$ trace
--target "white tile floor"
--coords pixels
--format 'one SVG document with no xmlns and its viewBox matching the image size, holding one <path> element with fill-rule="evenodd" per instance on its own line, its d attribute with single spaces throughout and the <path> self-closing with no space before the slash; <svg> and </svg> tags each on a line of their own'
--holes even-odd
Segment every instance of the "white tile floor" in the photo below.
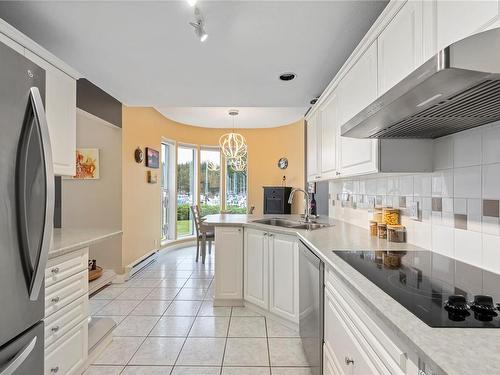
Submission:
<svg viewBox="0 0 500 375">
<path fill-rule="evenodd" d="M 88 370 L 86 375 L 287 375 L 310 375 L 297 332 L 275 321 L 266 318 L 248 308 L 234 307 L 212 307 L 214 261 L 213 256 L 207 258 L 205 265 L 195 262 L 195 247 L 169 251 L 127 283 L 110 286 L 92 297 L 90 301 L 91 315 L 112 317 L 118 325 L 114 333 L 114 339 Z"/>
</svg>

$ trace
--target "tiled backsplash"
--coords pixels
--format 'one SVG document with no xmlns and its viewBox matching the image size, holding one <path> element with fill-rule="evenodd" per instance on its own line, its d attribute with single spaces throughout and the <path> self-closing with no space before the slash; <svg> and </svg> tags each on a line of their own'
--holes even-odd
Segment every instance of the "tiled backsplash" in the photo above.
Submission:
<svg viewBox="0 0 500 375">
<path fill-rule="evenodd" d="M 500 230 L 499 211 L 500 189 L 500 123 L 496 123 L 438 139 L 434 143 L 434 173 L 407 175 L 375 175 L 346 180 L 335 180 L 330 183 L 330 216 L 367 228 L 373 205 L 401 208 L 402 224 L 406 226 L 408 242 L 495 272 L 500 273 Z M 418 202 L 420 219 L 416 221 L 409 218 L 409 206 L 410 202 Z"/>
</svg>

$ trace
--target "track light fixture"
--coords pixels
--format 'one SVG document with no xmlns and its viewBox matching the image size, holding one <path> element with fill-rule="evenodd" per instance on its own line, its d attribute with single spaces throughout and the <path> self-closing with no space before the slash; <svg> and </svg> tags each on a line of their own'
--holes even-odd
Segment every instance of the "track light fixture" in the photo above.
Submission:
<svg viewBox="0 0 500 375">
<path fill-rule="evenodd" d="M 195 20 L 194 22 L 190 22 L 190 25 L 193 26 L 196 35 L 202 43 L 203 42 L 208 38 L 208 35 L 204 27 L 204 20 L 199 8 L 195 7 L 194 12 Z"/>
</svg>

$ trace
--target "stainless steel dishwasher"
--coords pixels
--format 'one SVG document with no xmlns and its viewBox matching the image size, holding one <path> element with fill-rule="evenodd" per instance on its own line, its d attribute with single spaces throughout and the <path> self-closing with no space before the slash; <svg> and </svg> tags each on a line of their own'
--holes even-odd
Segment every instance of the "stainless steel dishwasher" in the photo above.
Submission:
<svg viewBox="0 0 500 375">
<path fill-rule="evenodd" d="M 300 335 L 303 347 L 309 366 L 311 366 L 313 375 L 322 375 L 323 347 L 324 309 L 324 263 L 300 240 L 299 245 L 299 295 L 300 317 L 299 323 L 300 327 Z"/>
</svg>

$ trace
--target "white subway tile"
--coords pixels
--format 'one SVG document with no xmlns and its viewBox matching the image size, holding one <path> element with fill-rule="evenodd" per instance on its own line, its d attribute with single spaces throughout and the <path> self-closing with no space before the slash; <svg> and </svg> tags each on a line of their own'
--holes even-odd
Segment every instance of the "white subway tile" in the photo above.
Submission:
<svg viewBox="0 0 500 375">
<path fill-rule="evenodd" d="M 426 197 L 430 197 L 432 193 L 432 179 L 431 175 L 426 174 L 424 175 L 415 175 L 414 178 L 414 195 L 417 196 Z"/>
<path fill-rule="evenodd" d="M 387 185 L 388 195 L 400 196 L 399 182 L 399 178 L 394 176 L 392 177 L 388 177 L 388 183 Z"/>
<path fill-rule="evenodd" d="M 401 176 L 399 179 L 399 183 L 401 195 L 409 196 L 413 195 L 413 176 Z"/>
<path fill-rule="evenodd" d="M 454 205 L 454 200 L 451 198 L 443 198 L 442 201 L 442 211 L 448 213 L 454 213 L 454 208 L 453 203 Z"/>
<path fill-rule="evenodd" d="M 454 254 L 457 259 L 469 264 L 471 264 L 480 267 L 482 263 L 482 234 L 477 232 L 470 231 L 458 229 L 454 229 Z"/>
<path fill-rule="evenodd" d="M 366 190 L 366 194 L 371 195 L 376 195 L 377 189 L 377 180 L 373 178 L 369 179 L 368 178 L 365 182 Z"/>
<path fill-rule="evenodd" d="M 483 164 L 496 163 L 500 162 L 500 122 L 484 127 L 483 128 L 482 148 L 483 154 Z"/>
<path fill-rule="evenodd" d="M 482 212 L 482 203 L 481 199 L 468 199 L 467 202 L 467 215 L 476 216 L 481 216 Z"/>
<path fill-rule="evenodd" d="M 440 139 L 434 141 L 434 169 L 436 170 L 453 168 L 453 141 L 452 137 L 448 137 Z"/>
<path fill-rule="evenodd" d="M 453 170 L 444 170 L 433 173 L 432 178 L 432 196 L 437 197 L 453 197 Z"/>
<path fill-rule="evenodd" d="M 457 168 L 477 165 L 481 165 L 482 154 L 482 150 L 481 146 L 482 140 L 482 136 L 480 130 L 475 129 L 472 131 L 468 131 L 459 135 L 454 136 L 454 167 Z"/>
<path fill-rule="evenodd" d="M 489 165 L 483 165 L 483 180 L 482 182 L 483 186 L 483 194 L 482 199 L 500 199 L 500 164 L 491 164 Z"/>
<path fill-rule="evenodd" d="M 450 257 L 454 257 L 454 230 L 453 228 L 440 225 L 432 225 L 432 250 L 436 252 Z"/>
<path fill-rule="evenodd" d="M 452 210 L 455 214 L 459 214 L 466 215 L 467 213 L 467 200 L 464 198 L 455 198 L 453 202 L 453 210 Z"/>
<path fill-rule="evenodd" d="M 458 168 L 454 169 L 454 194 L 455 198 L 481 198 L 481 166 L 474 166 L 472 167 Z"/>
<path fill-rule="evenodd" d="M 486 234 L 483 234 L 482 243 L 483 256 L 482 257 L 482 267 L 496 273 L 500 273 L 500 237 Z"/>
<path fill-rule="evenodd" d="M 377 186 L 377 195 L 387 195 L 388 187 L 388 182 L 387 178 L 379 178 L 376 180 Z"/>
<path fill-rule="evenodd" d="M 482 216 L 482 232 L 488 234 L 499 236 L 500 234 L 500 227 L 499 218 Z"/>
<path fill-rule="evenodd" d="M 454 227 L 454 214 L 451 212 L 443 212 L 442 215 L 442 225 L 452 227 Z"/>
</svg>

